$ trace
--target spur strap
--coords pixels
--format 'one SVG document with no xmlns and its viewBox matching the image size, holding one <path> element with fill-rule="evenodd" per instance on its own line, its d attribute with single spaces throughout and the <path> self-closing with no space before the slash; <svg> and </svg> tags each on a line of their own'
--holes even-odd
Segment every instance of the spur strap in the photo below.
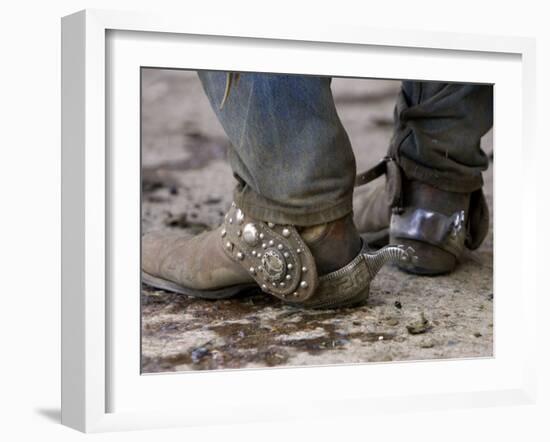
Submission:
<svg viewBox="0 0 550 442">
<path fill-rule="evenodd" d="M 373 167 L 357 175 L 356 177 L 354 186 L 357 187 L 368 183 L 385 174 L 386 174 L 388 161 L 392 161 L 390 157 L 385 157 Z"/>
</svg>

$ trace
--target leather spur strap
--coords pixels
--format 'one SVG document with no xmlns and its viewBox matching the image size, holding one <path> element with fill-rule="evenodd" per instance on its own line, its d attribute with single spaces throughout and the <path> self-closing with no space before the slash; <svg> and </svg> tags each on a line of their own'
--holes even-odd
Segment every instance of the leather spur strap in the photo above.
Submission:
<svg viewBox="0 0 550 442">
<path fill-rule="evenodd" d="M 400 168 L 392 157 L 386 155 L 378 164 L 364 172 L 357 175 L 355 181 L 355 187 L 361 186 L 369 183 L 382 175 L 386 175 L 386 198 L 388 206 L 392 208 L 392 210 L 399 212 L 401 211 L 402 195 L 402 178 Z"/>
<path fill-rule="evenodd" d="M 385 157 L 373 167 L 357 175 L 356 177 L 354 186 L 357 187 L 368 183 L 372 181 L 380 176 L 385 174 L 387 169 L 387 165 L 388 161 L 392 161 L 390 157 Z"/>
</svg>

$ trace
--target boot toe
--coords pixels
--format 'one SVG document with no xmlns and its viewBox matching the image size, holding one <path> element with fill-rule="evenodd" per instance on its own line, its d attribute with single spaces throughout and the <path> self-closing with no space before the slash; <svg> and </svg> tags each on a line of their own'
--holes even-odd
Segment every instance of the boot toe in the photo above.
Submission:
<svg viewBox="0 0 550 442">
<path fill-rule="evenodd" d="M 141 262 L 142 270 L 152 275 L 159 275 L 160 264 L 164 255 L 177 244 L 189 239 L 193 236 L 185 232 L 175 232 L 168 230 L 160 230 L 146 233 L 142 236 L 141 245 Z"/>
</svg>

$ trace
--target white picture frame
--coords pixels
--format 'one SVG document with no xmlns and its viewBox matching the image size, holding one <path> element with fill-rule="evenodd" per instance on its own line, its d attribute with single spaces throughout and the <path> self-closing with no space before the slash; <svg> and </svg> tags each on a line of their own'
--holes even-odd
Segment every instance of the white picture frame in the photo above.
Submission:
<svg viewBox="0 0 550 442">
<path fill-rule="evenodd" d="M 255 421 L 291 418 L 367 414 L 376 410 L 434 409 L 533 403 L 535 396 L 534 335 L 536 327 L 536 271 L 526 265 L 528 256 L 534 253 L 536 198 L 534 175 L 529 174 L 534 162 L 533 121 L 535 94 L 535 48 L 533 39 L 409 31 L 395 32 L 323 24 L 300 27 L 278 23 L 274 25 L 215 22 L 195 17 L 186 19 L 139 13 L 87 10 L 62 18 L 62 424 L 87 432 Z M 110 143 L 119 143 L 117 130 L 107 131 L 106 122 L 113 119 L 129 130 L 135 129 L 135 119 L 117 119 L 116 110 L 110 109 L 109 82 L 117 79 L 109 64 L 138 67 L 143 54 L 154 53 L 155 66 L 166 66 L 162 61 L 187 37 L 199 46 L 212 37 L 220 45 L 239 46 L 243 52 L 271 48 L 294 61 L 296 73 L 315 68 L 299 65 L 303 51 L 330 51 L 335 57 L 363 50 L 368 57 L 387 57 L 387 71 L 370 72 L 375 76 L 401 78 L 447 79 L 448 62 L 458 59 L 481 66 L 480 72 L 461 71 L 460 80 L 492 82 L 487 58 L 500 59 L 510 70 L 499 74 L 502 84 L 508 84 L 509 101 L 520 105 L 515 115 L 502 107 L 496 82 L 495 116 L 495 143 L 506 152 L 506 143 L 520 144 L 524 187 L 513 189 L 498 177 L 515 167 L 514 159 L 503 153 L 495 177 L 496 206 L 500 223 L 495 230 L 495 267 L 500 273 L 502 290 L 515 291 L 515 307 L 504 299 L 498 303 L 495 323 L 497 348 L 494 358 L 483 360 L 355 365 L 347 367 L 327 367 L 140 376 L 138 354 L 122 352 L 116 325 L 121 323 L 120 306 L 110 296 L 126 276 L 113 278 L 112 266 L 125 252 L 123 246 L 112 247 L 123 234 L 117 227 L 117 196 L 112 190 L 132 181 L 132 173 L 139 173 L 139 164 L 130 159 L 125 165 L 109 148 Z M 514 263 L 497 246 L 506 228 L 519 228 L 522 233 Z M 199 61 L 186 67 L 237 70 L 243 68 L 220 52 L 220 56 L 201 66 Z M 321 375 L 344 378 L 339 389 L 317 391 L 307 380 Z M 499 206 L 498 193 L 518 196 L 523 208 L 510 218 L 504 203 Z M 210 409 L 192 398 L 205 388 L 226 392 L 218 401 L 210 402 Z M 161 395 L 185 385 L 187 393 L 179 406 L 168 400 L 159 406 Z M 506 319 L 514 308 L 525 339 L 518 341 L 507 327 Z M 380 389 L 384 376 L 418 380 L 417 390 L 404 384 Z M 284 383 L 303 395 L 285 403 L 276 393 Z M 361 77 L 357 65 L 346 67 L 343 61 L 330 72 L 325 67 L 322 74 L 347 72 Z M 274 71 L 275 56 L 251 63 L 249 68 Z M 136 401 L 131 392 L 138 392 L 146 402 L 133 407 L 113 405 L 112 394 L 116 390 L 117 403 L 128 404 Z M 271 405 L 254 399 L 259 387 L 272 396 Z M 358 387 L 356 381 L 365 375 L 378 381 L 368 388 Z M 409 57 L 409 65 L 400 71 L 398 57 Z M 125 364 L 136 366 L 134 372 L 116 373 Z M 516 266 L 517 276 L 512 282 L 503 280 Z M 417 62 L 422 59 L 430 61 L 430 73 Z M 115 46 L 109 44 L 109 36 L 123 36 Z M 140 240 L 130 228 L 127 241 Z M 134 146 L 137 133 L 132 134 L 128 146 Z M 514 116 L 520 127 L 509 127 Z M 135 48 L 150 45 L 143 53 Z M 513 90 L 512 84 L 519 84 L 520 90 Z M 136 213 L 133 205 L 127 213 Z M 289 72 L 288 63 L 281 71 Z M 127 329 L 135 331 L 134 323 Z"/>
</svg>

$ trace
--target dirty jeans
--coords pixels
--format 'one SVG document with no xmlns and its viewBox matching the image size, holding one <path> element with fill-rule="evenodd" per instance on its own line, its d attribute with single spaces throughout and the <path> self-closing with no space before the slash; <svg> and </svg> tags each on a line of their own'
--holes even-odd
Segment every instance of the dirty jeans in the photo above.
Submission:
<svg viewBox="0 0 550 442">
<path fill-rule="evenodd" d="M 225 72 L 198 71 L 199 77 L 210 102 L 231 143 L 229 161 L 238 183 L 234 191 L 234 200 L 245 212 L 258 219 L 275 223 L 307 226 L 333 221 L 352 212 L 352 197 L 356 168 L 355 159 L 348 136 L 337 114 L 330 86 L 331 77 L 252 73 L 242 73 L 232 86 L 226 102 L 220 107 L 225 92 L 227 76 Z M 488 159 L 480 148 L 480 137 L 492 127 L 492 86 L 404 81 L 396 104 L 394 116 L 395 126 L 390 151 L 409 178 L 421 180 L 444 190 L 459 192 L 470 192 L 482 186 L 481 171 L 487 168 Z"/>
</svg>

